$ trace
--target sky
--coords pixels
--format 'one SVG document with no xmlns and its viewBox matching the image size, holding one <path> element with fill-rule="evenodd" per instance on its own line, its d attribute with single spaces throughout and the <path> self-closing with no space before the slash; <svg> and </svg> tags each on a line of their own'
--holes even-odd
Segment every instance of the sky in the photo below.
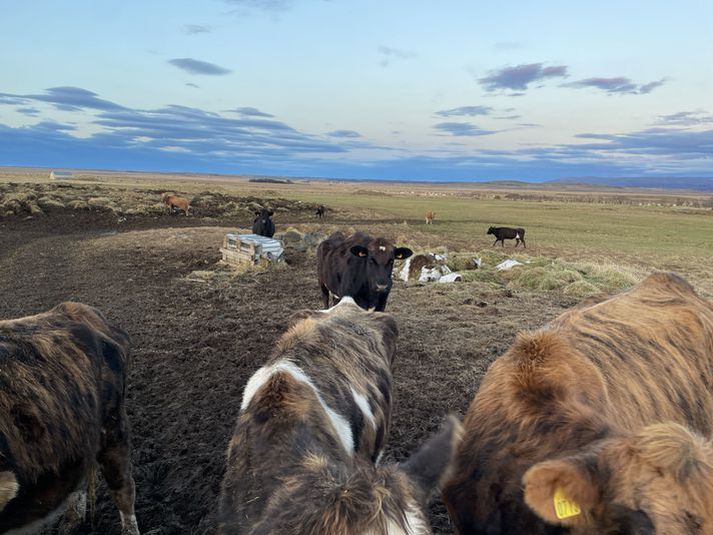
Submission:
<svg viewBox="0 0 713 535">
<path fill-rule="evenodd" d="M 713 3 L 709 0 L 596 1 L 592 2 L 538 1 L 479 2 L 470 0 L 169 0 L 102 2 L 93 0 L 0 0 L 0 165 L 345 178 L 460 181 L 553 179 L 587 177 L 713 177 Z"/>
</svg>

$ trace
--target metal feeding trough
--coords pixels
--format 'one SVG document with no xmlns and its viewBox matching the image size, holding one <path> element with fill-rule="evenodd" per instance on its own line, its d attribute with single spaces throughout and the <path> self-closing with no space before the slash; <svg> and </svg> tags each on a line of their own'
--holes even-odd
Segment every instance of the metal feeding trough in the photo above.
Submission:
<svg viewBox="0 0 713 535">
<path fill-rule="evenodd" d="M 284 257 L 284 248 L 281 241 L 254 234 L 241 234 L 227 233 L 224 238 L 223 246 L 220 250 L 224 261 L 230 264 L 261 264 L 266 265 L 283 261 Z"/>
</svg>

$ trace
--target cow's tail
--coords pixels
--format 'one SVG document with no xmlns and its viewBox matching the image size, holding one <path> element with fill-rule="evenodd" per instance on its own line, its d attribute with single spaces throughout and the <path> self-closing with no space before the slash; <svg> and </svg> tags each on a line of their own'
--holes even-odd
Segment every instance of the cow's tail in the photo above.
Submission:
<svg viewBox="0 0 713 535">
<path fill-rule="evenodd" d="M 13 499 L 17 495 L 19 488 L 19 484 L 16 479 L 15 474 L 9 471 L 0 472 L 0 512 L 4 509 L 7 503 Z"/>
</svg>

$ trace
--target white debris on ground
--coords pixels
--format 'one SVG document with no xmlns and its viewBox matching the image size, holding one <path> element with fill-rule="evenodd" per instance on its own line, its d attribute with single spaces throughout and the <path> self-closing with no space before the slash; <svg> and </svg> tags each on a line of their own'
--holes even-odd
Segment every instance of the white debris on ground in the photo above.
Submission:
<svg viewBox="0 0 713 535">
<path fill-rule="evenodd" d="M 433 254 L 429 255 L 434 260 L 427 265 L 422 266 L 417 279 L 420 282 L 436 282 L 443 283 L 461 281 L 462 279 L 461 275 L 452 271 L 445 263 L 446 259 L 443 255 Z M 416 274 L 411 274 L 411 262 L 414 257 L 410 257 L 405 262 L 403 267 L 398 275 L 400 279 L 406 282 L 411 278 L 415 278 Z M 425 255 L 417 255 L 422 257 Z"/>
<path fill-rule="evenodd" d="M 512 269 L 514 267 L 519 265 L 523 265 L 522 263 L 516 260 L 513 259 L 509 259 L 502 262 L 495 267 L 496 270 L 500 271 Z"/>
</svg>

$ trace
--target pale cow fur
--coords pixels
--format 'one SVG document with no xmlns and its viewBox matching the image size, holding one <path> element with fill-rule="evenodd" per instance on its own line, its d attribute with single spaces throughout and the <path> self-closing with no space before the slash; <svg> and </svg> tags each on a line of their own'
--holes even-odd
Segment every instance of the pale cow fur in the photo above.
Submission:
<svg viewBox="0 0 713 535">
<path fill-rule="evenodd" d="M 445 487 L 444 498 L 460 533 L 556 533 L 541 520 L 570 528 L 573 533 L 618 533 L 713 534 L 713 448 L 710 441 L 713 433 L 713 305 L 698 296 L 688 284 L 676 275 L 660 273 L 649 277 L 636 287 L 599 304 L 580 306 L 560 316 L 542 331 L 519 334 L 511 349 L 490 367 L 464 421 L 465 437 L 458 452 L 453 477 Z M 554 510 L 554 492 L 559 488 L 582 512 L 567 519 L 557 519 Z"/>
</svg>

